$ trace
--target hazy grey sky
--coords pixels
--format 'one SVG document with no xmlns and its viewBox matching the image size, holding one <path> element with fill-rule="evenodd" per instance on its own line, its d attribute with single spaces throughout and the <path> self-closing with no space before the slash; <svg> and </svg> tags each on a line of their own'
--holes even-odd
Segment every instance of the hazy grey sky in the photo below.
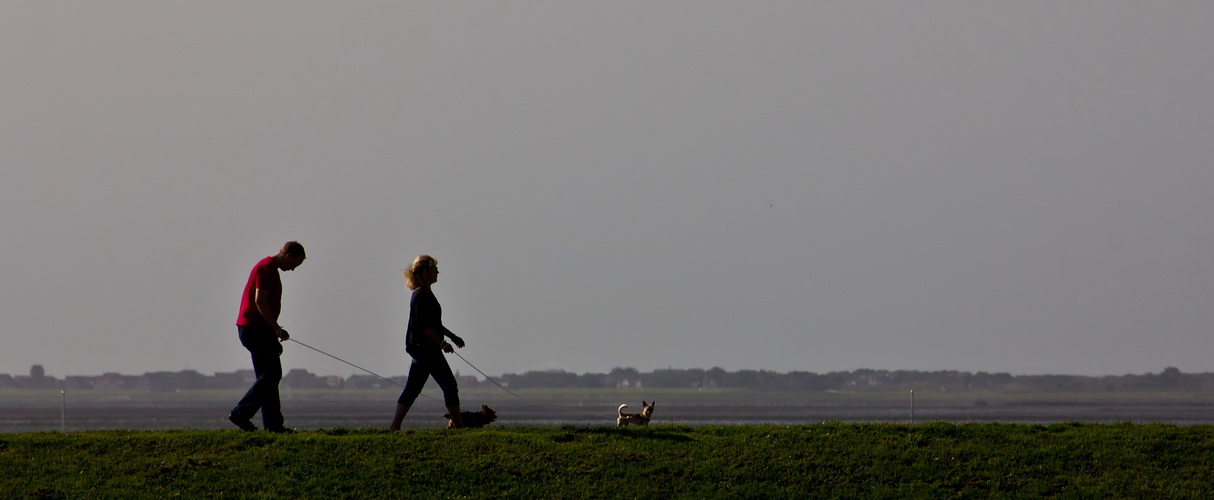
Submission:
<svg viewBox="0 0 1214 500">
<path fill-rule="evenodd" d="M 1214 3 L 1204 1 L 828 2 L 797 1 L 393 2 L 7 2 L 0 17 L 0 329 L 0 373 L 26 373 L 35 362 L 55 376 L 190 369 L 208 373 L 249 368 L 234 325 L 242 286 L 252 265 L 291 238 L 307 246 L 309 261 L 284 277 L 284 324 L 298 339 L 387 376 L 407 372 L 403 341 L 408 296 L 399 272 L 419 252 L 439 258 L 445 323 L 469 342 L 461 354 L 490 374 L 558 368 L 580 373 L 665 367 L 829 371 L 861 368 L 1086 374 L 1214 371 Z M 287 344 L 283 367 L 347 376 L 359 371 L 296 345 Z"/>
</svg>

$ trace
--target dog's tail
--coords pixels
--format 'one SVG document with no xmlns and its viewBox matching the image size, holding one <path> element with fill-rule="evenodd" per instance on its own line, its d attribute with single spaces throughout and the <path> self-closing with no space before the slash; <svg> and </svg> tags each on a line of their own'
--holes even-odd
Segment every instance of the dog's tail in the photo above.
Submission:
<svg viewBox="0 0 1214 500">
<path fill-rule="evenodd" d="M 618 415 L 623 418 L 623 409 L 628 408 L 628 405 L 625 404 L 621 404 L 618 409 Z"/>
</svg>

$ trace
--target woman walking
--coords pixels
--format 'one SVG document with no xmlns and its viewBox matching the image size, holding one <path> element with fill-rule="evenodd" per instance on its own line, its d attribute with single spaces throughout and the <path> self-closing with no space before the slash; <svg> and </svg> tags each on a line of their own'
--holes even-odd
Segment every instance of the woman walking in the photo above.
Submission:
<svg viewBox="0 0 1214 500">
<path fill-rule="evenodd" d="M 465 344 L 461 338 L 442 325 L 442 308 L 430 288 L 438 281 L 437 260 L 427 254 L 416 257 L 411 266 L 404 271 L 405 284 L 413 292 L 410 302 L 410 313 L 406 336 L 406 351 L 412 359 L 405 388 L 398 399 L 394 416 L 389 429 L 400 430 L 401 425 L 411 406 L 420 394 L 428 378 L 432 376 L 442 390 L 448 413 L 451 417 L 451 428 L 463 428 L 460 412 L 457 382 L 443 353 L 455 352 L 451 344 L 463 348 Z M 446 342 L 445 338 L 449 338 L 451 343 Z"/>
</svg>

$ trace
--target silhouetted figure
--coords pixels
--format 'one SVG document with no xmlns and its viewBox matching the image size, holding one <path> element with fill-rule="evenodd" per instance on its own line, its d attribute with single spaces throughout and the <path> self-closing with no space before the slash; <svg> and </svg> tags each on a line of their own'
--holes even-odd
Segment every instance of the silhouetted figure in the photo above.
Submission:
<svg viewBox="0 0 1214 500">
<path fill-rule="evenodd" d="M 256 379 L 244 396 L 232 410 L 228 418 L 235 425 L 245 431 L 257 430 L 250 420 L 260 410 L 264 427 L 271 432 L 292 432 L 284 426 L 279 393 L 279 383 L 282 377 L 281 354 L 283 350 L 281 342 L 289 339 L 289 333 L 278 324 L 281 308 L 282 286 L 279 271 L 292 271 L 306 259 L 304 248 L 298 242 L 290 241 L 285 244 L 277 254 L 264 258 L 253 267 L 243 293 L 237 325 L 240 342 L 251 354 Z"/>
<path fill-rule="evenodd" d="M 428 378 L 433 377 L 443 391 L 451 428 L 463 428 L 457 382 L 443 353 L 455 352 L 453 347 L 443 339 L 448 337 L 456 346 L 463 348 L 465 344 L 461 338 L 442 325 L 442 309 L 430 287 L 437 282 L 439 273 L 436 259 L 427 255 L 419 255 L 404 273 L 406 286 L 413 291 L 410 303 L 410 313 L 406 336 L 406 351 L 412 358 L 405 388 L 398 400 L 394 416 L 389 429 L 398 431 L 411 406 L 420 394 Z"/>
</svg>

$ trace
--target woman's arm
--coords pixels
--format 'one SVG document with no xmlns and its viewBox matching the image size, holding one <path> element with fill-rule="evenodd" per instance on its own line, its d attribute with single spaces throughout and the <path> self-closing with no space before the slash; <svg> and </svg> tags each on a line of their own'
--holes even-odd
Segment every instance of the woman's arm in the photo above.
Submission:
<svg viewBox="0 0 1214 500">
<path fill-rule="evenodd" d="M 464 348 L 464 339 L 460 339 L 460 335 L 456 335 L 445 326 L 439 325 L 438 328 L 426 328 L 426 335 L 431 341 L 435 342 L 439 346 L 444 347 L 442 351 L 455 352 L 450 346 L 446 346 L 447 342 L 443 340 L 443 336 L 447 336 L 454 344 L 460 348 Z"/>
<path fill-rule="evenodd" d="M 453 343 L 460 348 L 464 348 L 465 344 L 462 338 L 455 334 L 444 326 L 442 326 L 442 330 L 443 330 L 446 337 L 450 338 Z"/>
<path fill-rule="evenodd" d="M 425 335 L 446 352 L 453 352 L 454 350 L 444 341 L 444 336 L 449 337 L 456 346 L 463 348 L 465 344 L 463 340 L 445 327 L 440 326 L 436 328 L 431 327 L 424 330 Z"/>
</svg>

